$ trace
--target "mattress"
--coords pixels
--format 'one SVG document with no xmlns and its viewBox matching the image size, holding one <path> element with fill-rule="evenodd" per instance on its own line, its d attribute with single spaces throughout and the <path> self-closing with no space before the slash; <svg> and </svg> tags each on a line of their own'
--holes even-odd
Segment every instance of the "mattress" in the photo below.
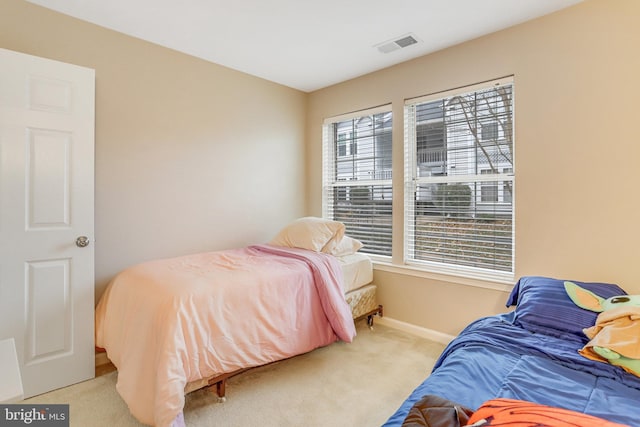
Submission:
<svg viewBox="0 0 640 427">
<path fill-rule="evenodd" d="M 378 307 L 376 300 L 376 286 L 371 284 L 349 292 L 344 296 L 351 310 L 353 318 L 356 319 L 377 309 Z"/>
<path fill-rule="evenodd" d="M 359 288 L 372 282 L 373 278 L 373 273 L 372 262 L 368 255 L 361 253 L 356 253 L 348 255 L 336 257 L 342 267 L 344 282 L 344 294 Z"/>
</svg>

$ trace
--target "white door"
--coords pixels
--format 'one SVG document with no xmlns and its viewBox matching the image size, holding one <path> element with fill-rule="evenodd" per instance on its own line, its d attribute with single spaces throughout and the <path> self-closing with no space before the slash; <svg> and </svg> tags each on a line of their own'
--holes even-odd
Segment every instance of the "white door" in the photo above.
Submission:
<svg viewBox="0 0 640 427">
<path fill-rule="evenodd" d="M 94 118 L 95 70 L 0 49 L 0 339 L 14 337 L 21 371 L 25 398 L 94 377 L 94 172 Z M 84 235 L 89 244 L 83 247 L 85 239 L 75 240 Z"/>
</svg>

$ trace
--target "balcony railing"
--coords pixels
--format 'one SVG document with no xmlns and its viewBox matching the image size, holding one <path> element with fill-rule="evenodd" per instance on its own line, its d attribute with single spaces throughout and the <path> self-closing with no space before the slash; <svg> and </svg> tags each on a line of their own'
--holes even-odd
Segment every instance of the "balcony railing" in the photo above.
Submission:
<svg viewBox="0 0 640 427">
<path fill-rule="evenodd" d="M 392 179 L 392 170 L 376 170 L 373 174 L 373 179 L 380 180 L 388 180 Z"/>
<path fill-rule="evenodd" d="M 443 164 L 446 160 L 446 150 L 439 148 L 434 149 L 419 149 L 417 153 L 417 164 L 428 164 L 432 165 L 437 164 Z"/>
</svg>

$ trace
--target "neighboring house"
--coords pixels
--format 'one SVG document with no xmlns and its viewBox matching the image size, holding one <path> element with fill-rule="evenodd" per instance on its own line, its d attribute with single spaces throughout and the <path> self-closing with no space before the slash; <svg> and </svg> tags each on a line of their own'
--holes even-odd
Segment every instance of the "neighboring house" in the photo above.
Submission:
<svg viewBox="0 0 640 427">
<path fill-rule="evenodd" d="M 499 94 L 494 89 L 417 105 L 416 110 L 416 160 L 419 177 L 494 175 L 509 174 L 513 172 L 512 116 L 509 111 L 510 105 L 504 103 Z M 510 207 L 512 200 L 512 188 L 510 182 L 487 181 L 469 185 L 469 195 L 468 214 L 473 216 L 488 212 L 495 214 L 501 211 L 500 206 L 503 205 L 506 212 L 510 212 Z M 442 200 L 440 184 L 422 184 L 417 192 L 417 201 L 438 206 Z M 446 215 L 447 209 L 439 209 Z"/>
<path fill-rule="evenodd" d="M 476 100 L 470 102 L 462 97 L 451 98 L 446 106 L 441 100 L 419 105 L 416 112 L 416 140 L 417 150 L 416 157 L 419 177 L 458 176 L 485 174 L 509 174 L 513 172 L 511 134 L 511 115 L 507 114 L 503 105 L 497 105 L 493 108 L 473 108 L 483 102 Z M 356 181 L 364 185 L 373 180 L 390 180 L 392 171 L 391 112 L 335 123 L 337 181 Z M 477 186 L 471 186 L 469 213 L 474 215 L 486 211 L 496 212 L 496 204 L 510 206 L 512 199 L 510 182 L 487 182 Z M 376 191 L 358 187 L 342 187 L 337 196 L 340 205 L 348 205 L 366 200 L 386 200 L 391 202 L 391 190 Z M 422 185 L 417 193 L 417 201 L 428 204 L 438 204 L 438 184 Z M 495 102 L 493 90 L 489 90 L 487 98 Z"/>
<path fill-rule="evenodd" d="M 391 179 L 392 167 L 392 137 L 391 133 L 392 117 L 391 112 L 380 114 L 364 116 L 354 120 L 349 120 L 337 123 L 336 128 L 337 154 L 337 181 L 366 181 L 386 179 Z M 386 199 L 391 200 L 391 194 L 379 193 L 374 195 L 374 199 Z M 346 200 L 350 199 L 349 195 L 346 195 Z"/>
</svg>

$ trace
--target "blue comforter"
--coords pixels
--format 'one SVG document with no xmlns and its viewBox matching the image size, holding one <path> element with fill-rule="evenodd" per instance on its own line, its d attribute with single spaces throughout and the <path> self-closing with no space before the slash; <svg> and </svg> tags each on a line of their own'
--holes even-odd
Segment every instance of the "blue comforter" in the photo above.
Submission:
<svg viewBox="0 0 640 427">
<path fill-rule="evenodd" d="M 635 427 L 640 427 L 640 378 L 612 365 L 587 359 L 576 352 L 584 344 L 578 340 L 564 340 L 542 334 L 535 334 L 512 324 L 512 313 L 478 319 L 471 324 L 445 349 L 428 378 L 420 384 L 384 426 L 400 426 L 412 406 L 424 395 L 435 394 L 456 402 L 475 410 L 485 401 L 497 397 L 519 399 L 581 412 Z"/>
</svg>

